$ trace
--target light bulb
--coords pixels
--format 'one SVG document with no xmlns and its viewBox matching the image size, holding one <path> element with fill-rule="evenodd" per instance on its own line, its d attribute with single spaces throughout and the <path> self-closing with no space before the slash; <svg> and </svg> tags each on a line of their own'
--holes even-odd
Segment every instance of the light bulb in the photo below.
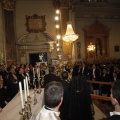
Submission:
<svg viewBox="0 0 120 120">
<path fill-rule="evenodd" d="M 56 14 L 59 14 L 61 12 L 58 10 L 56 10 Z"/>
<path fill-rule="evenodd" d="M 59 17 L 57 16 L 55 16 L 55 20 L 59 20 Z"/>
<path fill-rule="evenodd" d="M 57 51 L 61 50 L 59 49 L 61 48 L 57 48 Z"/>
<path fill-rule="evenodd" d="M 56 36 L 58 40 L 59 39 L 62 37 L 59 35 Z"/>
<path fill-rule="evenodd" d="M 59 28 L 61 26 L 57 25 L 56 24 L 56 28 Z"/>
<path fill-rule="evenodd" d="M 59 43 L 57 43 L 56 46 L 59 46 Z"/>
</svg>

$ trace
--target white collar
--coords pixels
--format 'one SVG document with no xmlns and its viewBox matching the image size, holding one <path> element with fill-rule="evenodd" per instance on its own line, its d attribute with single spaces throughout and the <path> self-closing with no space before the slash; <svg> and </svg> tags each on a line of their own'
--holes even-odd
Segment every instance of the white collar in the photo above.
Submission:
<svg viewBox="0 0 120 120">
<path fill-rule="evenodd" d="M 56 116 L 59 116 L 60 115 L 60 111 L 56 111 L 48 107 L 47 108 L 51 110 L 47 110 L 45 107 L 45 104 L 43 107 L 43 111 L 46 112 L 51 112 L 56 114 Z"/>
<path fill-rule="evenodd" d="M 120 112 L 112 111 L 114 112 L 110 112 L 110 116 L 116 115 L 120 115 Z"/>
</svg>

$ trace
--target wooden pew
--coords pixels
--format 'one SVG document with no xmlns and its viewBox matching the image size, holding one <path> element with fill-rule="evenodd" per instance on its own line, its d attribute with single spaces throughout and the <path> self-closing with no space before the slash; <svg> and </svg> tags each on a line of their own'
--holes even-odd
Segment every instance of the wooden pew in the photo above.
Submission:
<svg viewBox="0 0 120 120">
<path fill-rule="evenodd" d="M 87 80 L 88 83 L 92 83 L 93 85 L 93 83 L 98 84 L 111 85 L 112 85 L 112 82 L 104 82 L 92 80 Z"/>
<path fill-rule="evenodd" d="M 93 99 L 97 99 L 106 101 L 110 101 L 111 100 L 110 97 L 104 96 L 99 95 L 91 94 L 91 98 Z M 104 82 L 92 80 L 87 80 L 88 83 L 95 84 L 101 84 L 108 85 L 112 85 L 112 82 Z"/>
<path fill-rule="evenodd" d="M 106 101 L 110 101 L 111 100 L 110 97 L 104 96 L 99 95 L 91 94 L 91 98 L 93 99 L 97 99 Z"/>
</svg>

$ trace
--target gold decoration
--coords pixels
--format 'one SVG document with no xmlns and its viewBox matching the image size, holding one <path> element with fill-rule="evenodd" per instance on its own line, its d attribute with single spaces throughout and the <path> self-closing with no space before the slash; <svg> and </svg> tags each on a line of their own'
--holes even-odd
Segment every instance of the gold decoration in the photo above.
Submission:
<svg viewBox="0 0 120 120">
<path fill-rule="evenodd" d="M 8 10 L 10 11 L 15 9 L 16 0 L 2 0 L 2 3 L 3 9 Z"/>
<path fill-rule="evenodd" d="M 34 33 L 43 32 L 47 29 L 45 27 L 46 25 L 45 19 L 45 15 L 43 16 L 39 16 L 36 14 L 32 15 L 34 16 L 27 16 L 26 14 L 26 24 L 25 22 L 26 30 L 30 33 Z"/>
</svg>

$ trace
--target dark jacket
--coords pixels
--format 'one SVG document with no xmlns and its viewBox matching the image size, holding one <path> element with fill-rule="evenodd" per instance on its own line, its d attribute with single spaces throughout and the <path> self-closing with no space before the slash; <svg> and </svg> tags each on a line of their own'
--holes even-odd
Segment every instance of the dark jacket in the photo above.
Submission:
<svg viewBox="0 0 120 120">
<path fill-rule="evenodd" d="M 112 116 L 111 116 L 107 118 L 103 118 L 102 120 L 120 120 L 120 115 L 114 115 Z"/>
<path fill-rule="evenodd" d="M 10 98 L 9 99 L 9 94 L 8 94 L 6 89 L 5 88 L 1 88 L 0 91 L 0 107 L 3 108 L 6 106 L 5 101 L 9 102 Z"/>
<path fill-rule="evenodd" d="M 60 77 L 55 75 L 51 73 L 44 76 L 44 86 L 50 82 L 55 81 L 61 82 L 61 78 Z"/>
</svg>

